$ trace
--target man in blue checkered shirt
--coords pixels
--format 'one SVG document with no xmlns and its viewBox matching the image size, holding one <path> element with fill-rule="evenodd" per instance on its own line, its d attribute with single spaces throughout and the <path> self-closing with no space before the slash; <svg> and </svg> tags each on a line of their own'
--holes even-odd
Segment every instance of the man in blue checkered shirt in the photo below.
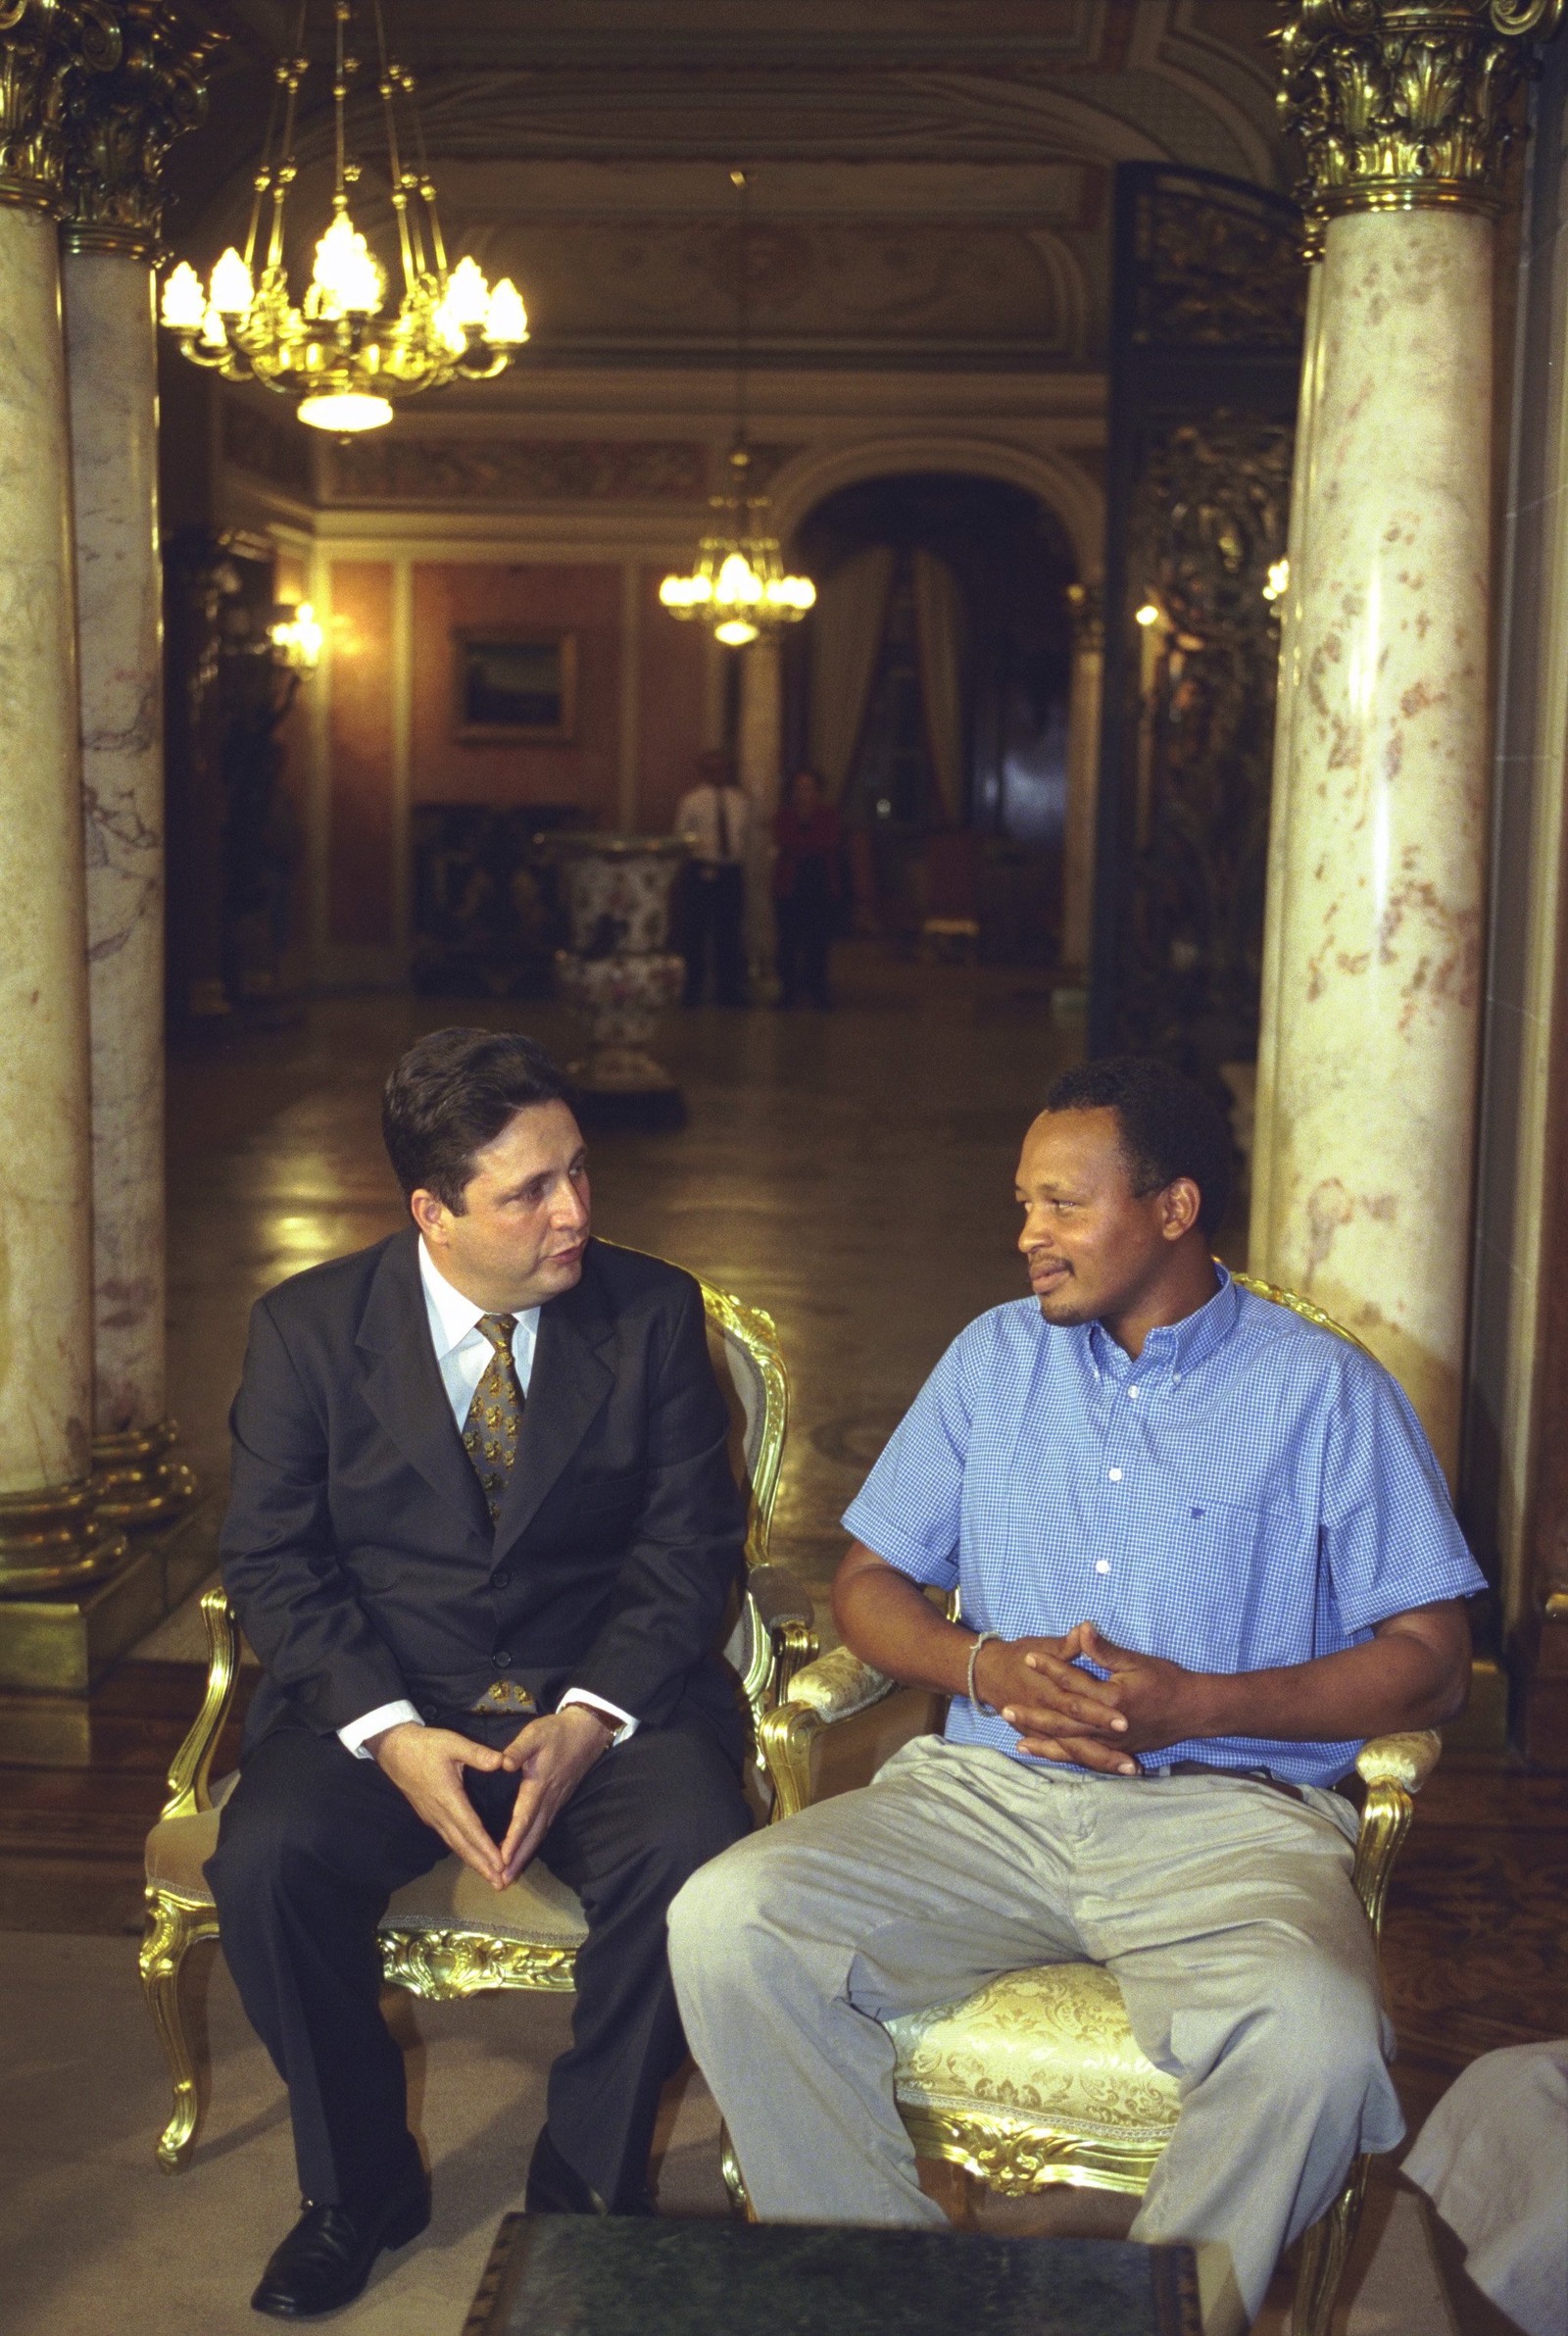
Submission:
<svg viewBox="0 0 1568 2336">
<path fill-rule="evenodd" d="M 1463 1708 L 1470 1660 L 1465 1599 L 1483 1587 L 1416 1416 L 1390 1374 L 1348 1341 L 1240 1288 L 1210 1255 L 1231 1178 L 1229 1129 L 1201 1089 L 1160 1064 L 1120 1057 L 1058 1078 L 1025 1139 L 1016 1183 L 1032 1297 L 992 1311 L 961 1332 L 932 1374 L 844 1519 L 855 1538 L 834 1588 L 845 1642 L 884 1672 L 951 1698 L 945 1735 L 908 1742 L 871 1783 L 738 1844 L 689 1881 L 670 1913 L 671 1959 L 687 2033 L 726 2119 L 757 2212 L 764 2218 L 937 2223 L 895 2104 L 888 2018 L 964 1997 L 1006 1969 L 1088 1959 L 1115 1975 L 1141 2050 L 1180 2084 L 1182 2112 L 1132 2225 L 1134 2237 L 1199 2244 L 1210 2329 L 1251 2321 L 1282 2248 L 1330 2207 L 1357 2151 L 1390 2149 L 1401 2135 L 1372 1937 L 1351 1885 L 1355 1812 L 1333 1788 L 1369 1735 L 1436 1725 Z M 957 1589 L 962 1620 L 950 1623 L 925 1593 Z"/>
</svg>

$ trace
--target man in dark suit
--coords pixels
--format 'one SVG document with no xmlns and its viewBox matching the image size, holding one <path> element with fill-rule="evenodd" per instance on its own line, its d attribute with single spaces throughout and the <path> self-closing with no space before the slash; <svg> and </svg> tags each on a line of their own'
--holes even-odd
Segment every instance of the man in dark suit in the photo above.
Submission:
<svg viewBox="0 0 1568 2336">
<path fill-rule="evenodd" d="M 407 2123 L 403 2060 L 380 2014 L 375 1926 L 392 1891 L 453 1851 L 500 1891 L 537 1855 L 581 1897 L 590 1929 L 577 1959 L 572 2046 L 556 2062 L 525 2196 L 536 2211 L 650 2212 L 646 2169 L 660 2089 L 685 2051 L 664 1958 L 664 1912 L 684 1879 L 750 1827 L 738 1780 L 744 1729 L 732 1690 L 711 1652 L 741 1565 L 744 1509 L 726 1458 L 727 1414 L 708 1357 L 701 1294 L 691 1277 L 655 1259 L 593 1242 L 583 1145 L 561 1074 L 527 1038 L 448 1029 L 416 1044 L 387 1082 L 382 1128 L 414 1223 L 385 1242 L 297 1275 L 258 1303 L 235 1410 L 233 1491 L 220 1544 L 224 1583 L 264 1672 L 209 1872 L 226 1956 L 247 2012 L 288 2086 L 305 2212 L 266 2267 L 255 2308 L 290 2319 L 336 2308 L 360 2292 L 380 2250 L 412 2239 L 429 2219 L 428 2180 Z"/>
</svg>

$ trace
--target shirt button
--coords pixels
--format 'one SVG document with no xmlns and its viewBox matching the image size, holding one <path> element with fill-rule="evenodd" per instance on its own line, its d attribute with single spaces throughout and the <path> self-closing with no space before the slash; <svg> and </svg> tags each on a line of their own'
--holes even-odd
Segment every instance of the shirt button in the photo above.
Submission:
<svg viewBox="0 0 1568 2336">
<path fill-rule="evenodd" d="M 1139 1392 L 1139 1387 L 1135 1384 L 1129 1387 L 1128 1391 L 1129 1399 L 1137 1399 Z"/>
<path fill-rule="evenodd" d="M 513 1662 L 513 1658 L 510 1652 L 502 1651 L 496 1653 L 493 1659 L 498 1668 L 510 1667 Z"/>
<path fill-rule="evenodd" d="M 1113 1482 L 1121 1482 L 1123 1475 L 1123 1470 L 1118 1466 L 1113 1466 L 1108 1471 L 1109 1480 Z"/>
<path fill-rule="evenodd" d="M 1109 1562 L 1102 1559 L 1096 1562 L 1095 1569 L 1098 1574 L 1107 1574 L 1110 1569 Z"/>
<path fill-rule="evenodd" d="M 494 1573 L 492 1577 L 493 1583 L 496 1588 L 504 1589 L 510 1585 L 513 1577 L 509 1570 L 503 1569 Z"/>
</svg>

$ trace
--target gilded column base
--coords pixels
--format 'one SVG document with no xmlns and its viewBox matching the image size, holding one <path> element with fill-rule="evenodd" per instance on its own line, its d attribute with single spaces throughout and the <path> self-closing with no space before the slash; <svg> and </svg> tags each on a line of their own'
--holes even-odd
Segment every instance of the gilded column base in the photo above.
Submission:
<svg viewBox="0 0 1568 2336">
<path fill-rule="evenodd" d="M 97 1516 L 89 1478 L 71 1483 L 0 1495 L 0 1600 L 73 1590 L 102 1578 L 127 1555 L 124 1534 Z"/>
<path fill-rule="evenodd" d="M 93 1440 L 91 1490 L 94 1512 L 100 1523 L 129 1531 L 165 1525 L 188 1507 L 198 1490 L 197 1478 L 185 1464 L 169 1456 L 177 1435 L 177 1423 L 168 1417 L 147 1428 L 98 1436 Z"/>
</svg>

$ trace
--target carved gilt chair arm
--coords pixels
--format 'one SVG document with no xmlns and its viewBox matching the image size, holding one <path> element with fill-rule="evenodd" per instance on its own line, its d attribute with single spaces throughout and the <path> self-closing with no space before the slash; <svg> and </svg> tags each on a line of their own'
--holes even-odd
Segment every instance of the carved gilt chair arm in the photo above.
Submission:
<svg viewBox="0 0 1568 2336">
<path fill-rule="evenodd" d="M 814 1799 L 813 1762 L 816 1743 L 823 1731 L 876 1706 L 894 1693 L 897 1682 L 841 1646 L 802 1667 L 791 1682 L 789 1698 L 762 1721 L 759 1736 L 760 1747 L 774 1792 L 774 1821 L 799 1813 Z"/>
<path fill-rule="evenodd" d="M 220 1588 L 207 1591 L 201 1601 L 208 1641 L 208 1672 L 204 1699 L 193 1725 L 176 1754 L 167 1776 L 169 1796 L 160 1814 L 167 1819 L 204 1813 L 212 1807 L 209 1789 L 210 1768 L 233 1699 L 237 1673 L 238 1638 L 226 1594 Z"/>
<path fill-rule="evenodd" d="M 1441 1754 L 1441 1739 L 1435 1730 L 1422 1730 L 1369 1739 L 1356 1759 L 1356 1769 L 1366 1788 L 1353 1870 L 1353 1882 L 1375 1933 L 1380 1933 L 1388 1886 L 1413 1815 L 1413 1798 L 1429 1777 Z"/>
</svg>

